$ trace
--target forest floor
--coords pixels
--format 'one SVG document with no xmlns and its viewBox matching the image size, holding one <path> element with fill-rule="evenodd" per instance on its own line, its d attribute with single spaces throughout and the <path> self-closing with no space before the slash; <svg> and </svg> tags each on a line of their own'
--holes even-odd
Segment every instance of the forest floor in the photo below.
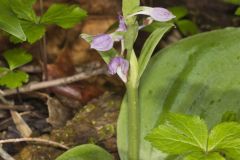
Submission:
<svg viewBox="0 0 240 160">
<path fill-rule="evenodd" d="M 41 49 L 41 42 L 33 44 L 35 45 L 22 44 L 21 47 L 26 48 L 34 57 L 34 61 L 30 64 L 20 68 L 29 73 L 31 78 L 28 85 L 40 87 L 36 89 L 20 88 L 17 90 L 4 90 L 3 94 L 7 100 L 15 102 L 16 106 L 5 106 L 0 104 L 0 139 L 3 140 L 20 138 L 25 134 L 30 134 L 32 138 L 33 142 L 8 143 L 3 145 L 3 149 L 11 155 L 17 160 L 53 160 L 60 154 L 66 150 L 60 146 L 52 145 L 51 143 L 45 144 L 34 141 L 35 137 L 60 143 L 67 147 L 71 147 L 86 143 L 94 143 L 99 145 L 106 149 L 118 159 L 116 140 L 116 124 L 121 102 L 125 91 L 124 85 L 117 76 L 112 76 L 108 75 L 106 66 L 97 53 L 93 50 L 89 49 L 89 45 L 83 40 L 79 38 L 80 33 L 85 33 L 93 35 L 103 33 L 117 21 L 117 13 L 121 11 L 121 4 L 120 0 L 49 0 L 44 3 L 45 11 L 52 3 L 61 2 L 72 4 L 78 4 L 89 13 L 85 21 L 72 29 L 66 30 L 61 29 L 55 26 L 48 28 L 46 35 L 47 44 L 46 49 L 48 56 L 47 75 L 49 81 L 56 80 L 68 77 L 75 79 L 75 83 L 58 85 L 58 80 L 51 83 L 41 84 L 42 73 L 43 74 L 38 60 Z M 231 26 L 240 26 L 240 20 L 234 14 L 236 6 L 224 3 L 219 0 L 164 0 L 160 1 L 154 0 L 142 0 L 143 5 L 168 7 L 177 6 L 186 6 L 189 10 L 189 19 L 196 23 L 200 31 L 206 31 Z M 159 46 L 160 48 L 180 39 L 184 37 L 176 27 Z M 11 44 L 6 36 L 0 36 L 1 43 L 0 52 L 16 46 Z M 148 35 L 145 33 L 141 33 L 135 46 L 138 52 L 141 49 L 143 38 Z M 41 12 L 38 3 L 35 7 L 37 12 Z"/>
</svg>

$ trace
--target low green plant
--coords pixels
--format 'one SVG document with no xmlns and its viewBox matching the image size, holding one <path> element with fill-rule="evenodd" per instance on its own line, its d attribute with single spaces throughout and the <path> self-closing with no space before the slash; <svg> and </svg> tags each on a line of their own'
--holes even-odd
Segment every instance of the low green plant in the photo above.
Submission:
<svg viewBox="0 0 240 160">
<path fill-rule="evenodd" d="M 203 119 L 198 116 L 192 116 L 173 113 L 168 113 L 164 122 L 154 129 L 146 136 L 146 140 L 148 140 L 153 146 L 161 151 L 170 155 L 179 155 L 182 159 L 187 160 L 222 160 L 231 158 L 237 160 L 240 156 L 240 144 L 239 146 L 240 138 L 240 124 L 236 122 L 226 122 L 218 124 L 214 127 L 208 133 L 208 128 L 206 124 Z"/>
<path fill-rule="evenodd" d="M 33 9 L 32 10 L 32 5 L 37 1 L 35 0 L 9 0 L 9 4 L 13 13 L 16 15 L 28 42 L 32 44 L 33 43 L 42 38 L 46 31 L 46 27 L 49 25 L 57 25 L 65 29 L 71 28 L 75 25 L 83 20 L 86 16 L 86 11 L 85 11 L 76 5 L 56 4 L 51 5 L 45 13 L 41 16 L 37 16 Z M 10 37 L 11 41 L 12 41 L 16 43 L 18 42 L 22 42 L 22 39 L 19 39 L 14 35 Z"/>
<path fill-rule="evenodd" d="M 1 75 L 0 81 L 0 85 L 5 86 L 9 88 L 16 88 L 22 86 L 22 84 L 28 81 L 29 77 L 30 76 L 26 73 L 22 71 L 18 70 L 18 68 L 26 64 L 32 60 L 32 56 L 24 50 L 22 49 L 11 49 L 13 50 L 9 50 L 3 53 L 3 57 L 4 57 L 8 65 L 8 68 L 4 67 L 0 67 L 0 77 Z"/>
<path fill-rule="evenodd" d="M 14 43 L 20 43 L 26 41 L 32 44 L 41 39 L 44 35 L 46 31 L 46 27 L 49 25 L 56 25 L 65 29 L 71 28 L 75 25 L 83 20 L 87 16 L 86 11 L 82 9 L 77 5 L 55 4 L 51 5 L 45 13 L 38 17 L 33 9 L 33 6 L 36 2 L 36 0 L 0 0 L 0 29 L 10 34 L 10 40 Z M 5 52 L 4 57 L 8 63 L 10 68 L 1 67 L 0 85 L 5 86 L 9 88 L 16 88 L 21 86 L 23 82 L 27 82 L 29 76 L 25 73 L 21 71 L 16 70 L 17 67 L 10 67 L 14 64 L 22 65 L 30 61 L 30 55 L 25 53 L 27 52 L 22 49 L 16 49 L 10 50 Z M 17 64 L 21 62 L 23 64 Z"/>
</svg>

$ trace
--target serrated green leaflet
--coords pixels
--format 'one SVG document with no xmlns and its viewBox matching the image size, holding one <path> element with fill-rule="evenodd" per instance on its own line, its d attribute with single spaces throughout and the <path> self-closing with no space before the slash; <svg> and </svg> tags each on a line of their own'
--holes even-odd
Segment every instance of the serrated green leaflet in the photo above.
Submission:
<svg viewBox="0 0 240 160">
<path fill-rule="evenodd" d="M 0 29 L 4 30 L 6 32 L 15 36 L 24 41 L 25 39 L 26 41 L 26 37 L 21 27 L 19 20 L 15 14 L 12 11 L 9 4 L 8 0 L 0 0 Z"/>
<path fill-rule="evenodd" d="M 43 37 L 45 33 L 46 30 L 44 25 L 40 24 L 36 24 L 32 22 L 26 21 L 21 21 L 21 25 L 24 32 L 27 38 L 27 41 L 31 44 L 35 43 L 37 41 Z M 22 43 L 24 41 L 22 41 L 16 37 L 14 36 L 10 36 L 10 41 L 16 44 L 18 43 Z"/>
<path fill-rule="evenodd" d="M 37 17 L 32 7 L 32 5 L 37 1 L 35 0 L 9 0 L 9 1 L 11 5 L 10 5 L 13 11 L 18 17 L 18 18 L 26 20 L 33 22 L 37 22 Z"/>
<path fill-rule="evenodd" d="M 154 129 L 146 136 L 146 140 L 147 140 L 156 148 L 165 153 L 172 155 L 181 155 L 185 156 L 184 160 L 218 160 L 225 159 L 220 155 L 224 153 L 228 158 L 236 159 L 240 157 L 240 124 L 236 122 L 226 122 L 219 124 L 210 131 L 209 135 L 205 122 L 197 116 L 189 116 L 180 114 L 168 113 L 165 118 L 164 122 Z"/>
<path fill-rule="evenodd" d="M 71 149 L 59 156 L 56 160 L 113 160 L 113 159 L 112 155 L 108 153 L 108 152 L 101 148 L 95 145 L 91 144 L 86 144 L 82 145 L 75 147 Z"/>
<path fill-rule="evenodd" d="M 184 160 L 225 160 L 225 158 L 224 158 L 218 153 L 214 153 L 214 152 L 212 153 L 204 154 L 200 152 L 196 153 L 191 154 L 183 159 Z"/>
<path fill-rule="evenodd" d="M 150 141 L 154 147 L 166 153 L 173 154 L 181 154 L 198 151 L 199 152 L 204 151 L 206 150 L 208 134 L 208 130 L 206 125 L 205 122 L 198 117 L 196 116 L 192 116 L 194 117 L 184 115 L 174 114 L 169 114 L 163 125 L 160 125 L 149 134 L 147 135 L 146 140 Z"/>
<path fill-rule="evenodd" d="M 0 78 L 0 85 L 2 86 L 6 86 L 6 87 L 14 89 L 15 88 L 22 86 L 22 84 L 27 82 L 29 77 L 25 72 L 19 71 L 10 71 L 10 70 L 2 76 Z"/>
<path fill-rule="evenodd" d="M 13 50 L 9 50 L 5 52 L 4 53 L 3 55 L 6 60 L 8 63 L 10 70 L 13 70 L 31 61 L 32 59 L 32 58 L 31 54 L 28 54 L 25 50 L 21 49 L 11 49 Z"/>
<path fill-rule="evenodd" d="M 210 133 L 209 138 L 208 149 L 209 151 L 213 150 L 217 150 L 225 152 L 227 155 L 228 156 L 232 158 L 239 158 L 240 156 L 240 127 L 239 123 L 233 122 L 225 122 L 213 128 L 213 129 Z"/>
<path fill-rule="evenodd" d="M 44 24 L 55 24 L 63 28 L 71 28 L 85 18 L 87 15 L 86 11 L 82 9 L 76 5 L 55 4 L 54 4 L 53 4 L 41 18 L 40 22 Z"/>
<path fill-rule="evenodd" d="M 45 33 L 45 26 L 40 24 L 36 24 L 31 22 L 23 21 L 21 21 L 21 24 L 25 34 L 27 37 L 27 41 L 32 44 L 43 37 Z"/>
</svg>

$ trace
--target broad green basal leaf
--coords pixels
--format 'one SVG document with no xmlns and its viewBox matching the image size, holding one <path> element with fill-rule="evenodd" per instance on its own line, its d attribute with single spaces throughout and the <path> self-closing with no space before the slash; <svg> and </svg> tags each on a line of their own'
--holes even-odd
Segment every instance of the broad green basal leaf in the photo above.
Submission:
<svg viewBox="0 0 240 160">
<path fill-rule="evenodd" d="M 240 113 L 240 78 L 239 74 L 240 62 L 240 47 L 239 43 L 240 35 L 240 29 L 234 28 L 227 28 L 229 29 L 218 30 L 201 34 L 187 38 L 164 49 L 152 58 L 141 79 L 140 86 L 139 101 L 141 113 L 140 115 L 141 119 L 140 159 L 145 160 L 163 160 L 167 156 L 152 148 L 149 142 L 145 141 L 144 138 L 153 128 L 157 126 L 162 113 L 168 111 L 200 115 L 207 123 L 210 128 L 220 122 L 224 113 L 229 112 Z M 127 138 L 127 108 L 125 99 L 122 106 L 118 123 L 118 137 L 123 141 L 117 141 L 120 148 L 120 154 L 126 153 Z"/>
<path fill-rule="evenodd" d="M 18 18 L 17 17 L 12 11 L 10 7 L 10 4 L 8 0 L 0 0 L 0 29 L 4 30 L 6 32 L 15 36 L 24 41 L 25 39 L 26 41 L 26 37 L 23 31 Z"/>
<path fill-rule="evenodd" d="M 86 144 L 82 145 L 75 147 L 71 149 L 59 156 L 56 160 L 113 160 L 113 159 L 112 155 L 108 153 L 108 152 L 101 148 L 95 145 L 91 144 Z"/>
<path fill-rule="evenodd" d="M 8 62 L 9 68 L 10 70 L 14 70 L 14 69 L 19 67 L 31 61 L 32 59 L 32 58 L 31 54 L 27 53 L 25 50 L 21 49 L 11 49 L 13 50 L 9 50 L 5 52 L 4 53 L 3 55 L 7 62 Z"/>
<path fill-rule="evenodd" d="M 26 72 L 18 71 L 14 71 L 8 70 L 8 72 L 5 72 L 3 76 L 2 74 L 0 77 L 0 85 L 3 86 L 7 86 L 5 87 L 13 89 L 21 86 L 22 86 L 22 84 L 27 82 L 29 78 L 28 74 L 24 73 Z"/>
<path fill-rule="evenodd" d="M 47 11 L 42 17 L 40 21 L 41 23 L 46 24 L 55 24 L 63 28 L 70 28 L 77 24 L 78 23 L 80 23 L 87 15 L 86 11 L 82 9 L 76 5 L 55 4 L 54 4 L 50 6 L 50 7 Z"/>
</svg>

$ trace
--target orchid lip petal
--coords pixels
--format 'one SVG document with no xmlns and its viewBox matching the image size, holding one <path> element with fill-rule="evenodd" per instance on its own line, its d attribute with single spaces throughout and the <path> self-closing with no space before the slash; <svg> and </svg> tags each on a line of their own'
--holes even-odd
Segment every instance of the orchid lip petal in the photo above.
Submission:
<svg viewBox="0 0 240 160">
<path fill-rule="evenodd" d="M 119 66 L 117 69 L 117 74 L 125 84 L 127 81 L 127 76 L 124 74 L 123 73 L 121 68 Z"/>
<path fill-rule="evenodd" d="M 95 49 L 99 51 L 107 51 L 113 48 L 113 44 L 114 42 L 112 36 L 108 34 L 104 34 L 100 35 L 93 37 L 93 39 L 91 43 L 91 46 L 89 46 L 93 49 Z"/>
</svg>

